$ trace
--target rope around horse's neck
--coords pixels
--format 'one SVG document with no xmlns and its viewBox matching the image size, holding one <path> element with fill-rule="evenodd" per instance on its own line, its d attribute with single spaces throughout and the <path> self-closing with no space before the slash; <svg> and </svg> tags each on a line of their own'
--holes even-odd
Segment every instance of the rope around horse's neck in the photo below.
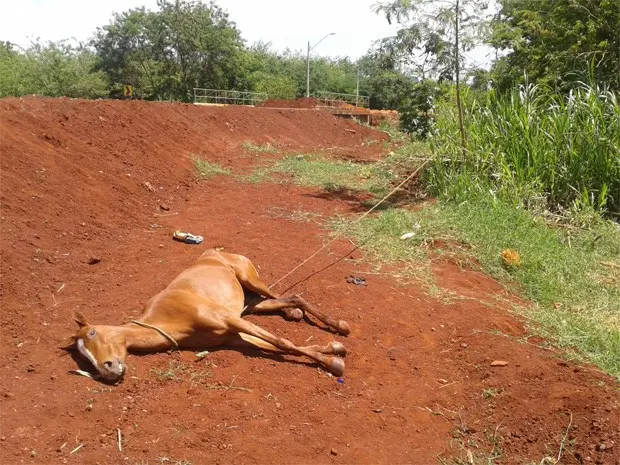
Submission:
<svg viewBox="0 0 620 465">
<path fill-rule="evenodd" d="M 174 349 L 178 349 L 179 347 L 178 342 L 167 333 L 161 329 L 155 326 L 151 325 L 135 320 L 131 320 L 130 322 L 138 325 L 143 327 L 152 329 L 156 331 L 160 334 L 166 339 L 173 345 Z"/>
<path fill-rule="evenodd" d="M 351 224 L 353 225 L 359 222 L 373 211 L 410 180 L 431 160 L 427 159 L 412 173 L 371 208 Z M 295 267 L 268 287 L 272 288 L 297 270 L 342 236 L 345 231 L 343 228 L 329 241 L 319 249 L 308 257 Z"/>
</svg>

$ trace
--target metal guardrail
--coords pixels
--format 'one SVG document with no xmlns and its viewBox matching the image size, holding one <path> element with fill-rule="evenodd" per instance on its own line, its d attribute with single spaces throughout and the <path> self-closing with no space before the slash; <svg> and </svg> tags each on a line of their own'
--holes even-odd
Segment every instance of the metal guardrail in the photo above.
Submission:
<svg viewBox="0 0 620 465">
<path fill-rule="evenodd" d="M 336 93 L 323 91 L 318 91 L 314 94 L 321 106 L 334 107 L 342 106 L 343 103 L 356 106 L 357 107 L 367 108 L 369 105 L 369 97 L 361 95 Z"/>
<path fill-rule="evenodd" d="M 214 89 L 194 88 L 194 104 L 213 105 L 248 105 L 253 106 L 266 100 L 269 96 L 265 93 L 261 93 L 229 90 Z"/>
<path fill-rule="evenodd" d="M 205 105 L 243 105 L 254 106 L 263 102 L 269 98 L 267 93 L 262 93 L 242 91 L 217 89 L 194 88 L 194 103 Z M 317 108 L 343 109 L 348 108 L 352 110 L 351 106 L 355 107 L 359 109 L 368 108 L 369 104 L 369 97 L 361 95 L 337 93 L 322 91 L 318 91 L 313 96 L 318 102 Z"/>
</svg>

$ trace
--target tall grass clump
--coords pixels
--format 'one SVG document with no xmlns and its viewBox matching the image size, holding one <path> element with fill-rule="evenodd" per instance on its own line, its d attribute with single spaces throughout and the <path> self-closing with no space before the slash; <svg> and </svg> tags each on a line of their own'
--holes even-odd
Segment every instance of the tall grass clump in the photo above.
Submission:
<svg viewBox="0 0 620 465">
<path fill-rule="evenodd" d="M 491 194 L 516 205 L 555 210 L 588 208 L 615 216 L 620 215 L 620 104 L 615 93 L 583 84 L 566 95 L 544 93 L 538 86 L 528 85 L 516 88 L 507 95 L 501 95 L 491 90 L 482 97 L 466 96 L 465 127 L 467 135 L 467 150 L 464 156 L 461 150 L 456 109 L 447 103 L 438 107 L 435 132 L 432 142 L 436 157 L 426 174 L 426 181 L 434 192 L 455 200 L 464 200 L 475 196 Z"/>
</svg>

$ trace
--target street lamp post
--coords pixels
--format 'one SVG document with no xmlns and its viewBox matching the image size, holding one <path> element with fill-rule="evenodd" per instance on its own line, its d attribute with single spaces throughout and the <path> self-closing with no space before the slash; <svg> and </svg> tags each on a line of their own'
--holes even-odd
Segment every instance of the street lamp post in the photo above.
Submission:
<svg viewBox="0 0 620 465">
<path fill-rule="evenodd" d="M 356 88 L 356 106 L 359 106 L 359 88 L 360 72 L 359 67 L 357 71 Z"/>
<path fill-rule="evenodd" d="M 310 43 L 308 40 L 307 47 L 307 60 L 306 93 L 306 97 L 310 97 L 310 52 L 322 41 L 329 36 L 336 34 L 333 32 L 327 34 L 317 42 L 314 46 L 310 47 Z"/>
</svg>

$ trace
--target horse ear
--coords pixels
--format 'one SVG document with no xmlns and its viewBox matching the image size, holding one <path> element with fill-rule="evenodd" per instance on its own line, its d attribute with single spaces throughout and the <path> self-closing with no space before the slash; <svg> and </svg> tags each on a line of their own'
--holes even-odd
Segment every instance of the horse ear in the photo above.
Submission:
<svg viewBox="0 0 620 465">
<path fill-rule="evenodd" d="M 59 348 L 65 352 L 62 355 L 67 355 L 72 352 L 76 350 L 77 350 L 77 336 L 70 336 L 68 339 L 66 344 L 59 347 Z"/>
<path fill-rule="evenodd" d="M 77 323 L 80 328 L 85 326 L 88 325 L 86 319 L 80 312 L 74 311 L 73 314 L 73 320 Z"/>
</svg>

